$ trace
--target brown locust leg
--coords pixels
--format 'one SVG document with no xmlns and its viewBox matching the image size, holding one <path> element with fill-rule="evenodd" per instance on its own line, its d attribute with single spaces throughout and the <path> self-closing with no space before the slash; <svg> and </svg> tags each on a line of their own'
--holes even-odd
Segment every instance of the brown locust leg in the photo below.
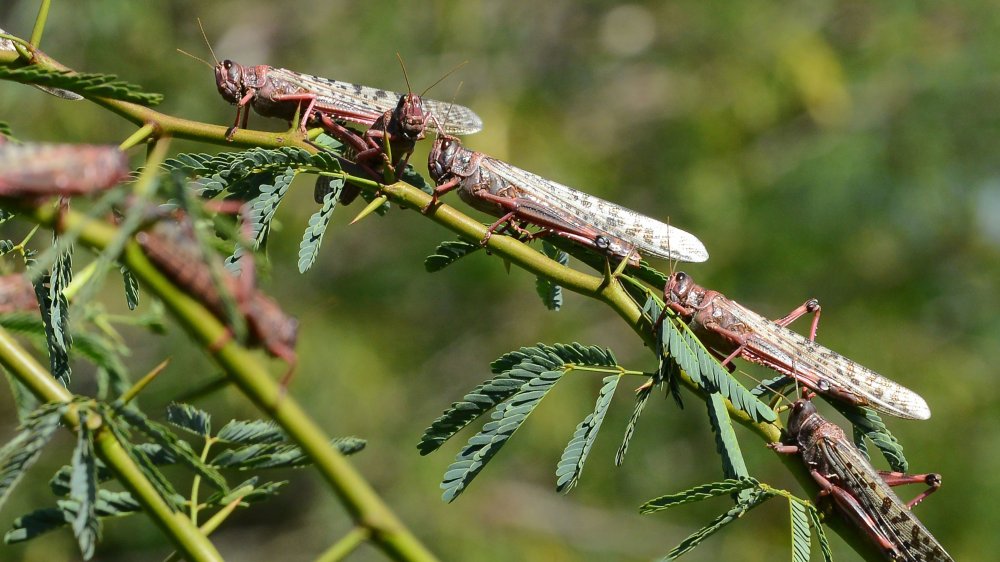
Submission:
<svg viewBox="0 0 1000 562">
<path fill-rule="evenodd" d="M 909 484 L 927 484 L 929 488 L 905 504 L 909 510 L 919 504 L 931 494 L 939 489 L 941 485 L 941 475 L 936 473 L 918 474 L 911 475 L 898 472 L 879 471 L 879 474 L 886 483 L 888 485 L 892 487 Z"/>
</svg>

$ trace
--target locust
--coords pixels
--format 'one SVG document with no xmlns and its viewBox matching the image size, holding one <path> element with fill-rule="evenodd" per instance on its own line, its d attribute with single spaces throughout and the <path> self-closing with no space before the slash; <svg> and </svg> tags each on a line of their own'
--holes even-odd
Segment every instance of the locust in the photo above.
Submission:
<svg viewBox="0 0 1000 562">
<path fill-rule="evenodd" d="M 300 129 L 303 133 L 308 125 L 335 122 L 344 122 L 371 127 L 381 118 L 399 109 L 408 117 L 401 123 L 410 130 L 436 126 L 429 122 L 431 115 L 449 116 L 446 133 L 459 135 L 470 134 L 480 131 L 483 125 L 481 118 L 468 108 L 421 97 L 412 93 L 403 94 L 367 86 L 329 79 L 266 65 L 242 65 L 227 59 L 215 64 L 214 69 L 218 91 L 226 101 L 238 106 L 233 130 L 246 127 L 251 106 L 259 115 L 284 119 L 290 122 L 299 114 Z"/>
<path fill-rule="evenodd" d="M 929 419 L 930 411 L 926 401 L 916 393 L 815 342 L 821 308 L 817 299 L 810 299 L 783 318 L 772 321 L 727 298 L 719 292 L 701 287 L 686 273 L 676 272 L 669 277 L 664 290 L 665 304 L 687 321 L 706 346 L 728 366 L 737 355 L 750 362 L 765 366 L 795 379 L 816 393 L 859 406 L 867 406 L 894 416 L 911 419 Z M 785 327 L 808 312 L 814 314 L 809 339 Z"/>
<path fill-rule="evenodd" d="M 803 397 L 792 404 L 787 427 L 788 437 L 784 443 L 773 443 L 768 446 L 781 453 L 800 455 L 814 480 L 820 485 L 820 497 L 829 496 L 840 513 L 861 529 L 889 560 L 909 562 L 943 562 L 954 560 L 910 510 L 942 485 L 939 474 L 908 475 L 903 473 L 878 471 L 847 437 L 841 427 L 822 418 L 806 392 Z M 891 486 L 922 482 L 930 487 L 905 504 L 892 490 Z"/>
<path fill-rule="evenodd" d="M 282 387 L 287 386 L 297 363 L 296 347 L 298 326 L 297 320 L 284 312 L 278 304 L 255 286 L 252 264 L 243 268 L 239 278 L 222 269 L 221 264 L 204 256 L 195 236 L 192 222 L 182 213 L 175 220 L 160 220 L 151 229 L 137 234 L 136 240 L 152 263 L 190 296 L 199 301 L 221 321 L 228 326 L 230 313 L 222 292 L 232 296 L 238 312 L 246 321 L 248 345 L 261 347 L 271 355 L 285 361 L 288 368 L 282 379 Z M 222 346 L 224 340 L 212 345 L 214 349 Z"/>
<path fill-rule="evenodd" d="M 52 196 L 72 196 L 89 194 L 115 186 L 127 177 L 130 171 L 126 155 L 115 146 L 76 144 L 38 143 L 19 144 L 7 141 L 0 137 L 0 197 L 11 198 L 42 199 Z"/>
<path fill-rule="evenodd" d="M 57 97 L 73 101 L 78 101 L 84 99 L 82 95 L 63 89 L 36 85 L 32 85 L 36 88 Z M 0 51 L 11 51 L 16 52 L 17 50 L 13 41 L 5 38 L 0 38 Z M 42 53 L 33 47 L 28 48 L 35 57 Z M 0 28 L 0 34 L 9 35 L 6 31 Z"/>
<path fill-rule="evenodd" d="M 482 153 L 466 149 L 455 135 L 442 134 L 434 141 L 428 160 L 429 173 L 437 185 L 433 198 L 424 211 L 432 209 L 441 195 L 456 189 L 461 199 L 474 208 L 500 218 L 489 229 L 483 243 L 501 226 L 509 226 L 519 232 L 523 231 L 518 223 L 527 223 L 542 228 L 544 234 L 551 233 L 592 249 L 638 263 L 640 253 L 685 262 L 702 262 L 708 260 L 708 254 L 703 244 L 693 235 L 644 215 L 575 189 L 544 178 Z"/>
</svg>

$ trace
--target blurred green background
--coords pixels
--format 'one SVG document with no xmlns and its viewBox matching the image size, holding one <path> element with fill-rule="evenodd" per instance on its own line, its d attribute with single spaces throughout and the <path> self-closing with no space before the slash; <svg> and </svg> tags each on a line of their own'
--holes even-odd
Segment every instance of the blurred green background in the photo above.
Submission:
<svg viewBox="0 0 1000 562">
<path fill-rule="evenodd" d="M 713 256 L 709 263 L 684 266 L 698 281 L 774 318 L 813 296 L 823 302 L 822 343 L 922 393 L 935 413 L 929 422 L 887 421 L 905 446 L 912 470 L 942 472 L 945 486 L 916 512 L 957 560 L 977 560 L 999 551 L 1000 421 L 994 357 L 1000 335 L 997 285 L 1000 242 L 1000 16 L 995 2 L 976 0 L 960 3 L 699 1 L 633 3 L 557 0 L 539 2 L 158 1 L 55 2 L 41 48 L 74 70 L 115 73 L 167 97 L 159 110 L 188 118 L 229 125 L 235 111 L 218 96 L 210 69 L 175 52 L 177 47 L 210 59 L 195 20 L 200 17 L 218 56 L 249 64 L 263 63 L 378 87 L 406 89 L 394 53 L 403 55 L 413 87 L 419 91 L 462 61 L 470 61 L 430 96 L 456 100 L 480 113 L 487 127 L 465 144 L 529 170 L 671 222 L 699 236 Z M 574 341 L 609 346 L 630 369 L 653 369 L 652 356 L 608 309 L 570 294 L 561 313 L 547 312 L 536 299 L 533 277 L 481 253 L 432 276 L 421 262 L 449 233 L 407 211 L 346 226 L 359 207 L 338 210 L 317 265 L 304 276 L 295 271 L 298 240 L 314 205 L 311 181 L 301 179 L 277 213 L 281 227 L 271 239 L 268 289 L 301 320 L 300 365 L 290 393 L 333 435 L 355 434 L 371 441 L 352 461 L 431 549 L 447 560 L 646 560 L 662 555 L 729 505 L 722 499 L 640 518 L 636 508 L 642 501 L 722 477 L 714 443 L 699 403 L 690 398 L 684 411 L 659 398 L 647 408 L 623 468 L 611 466 L 633 399 L 620 389 L 579 486 L 567 498 L 554 493 L 554 468 L 576 424 L 591 411 L 600 381 L 582 375 L 562 383 L 456 504 L 442 504 L 437 483 L 470 431 L 426 459 L 413 448 L 428 422 L 488 375 L 489 361 L 524 344 Z M 350 521 L 316 475 L 303 469 L 279 499 L 236 514 L 213 538 L 229 560 L 309 560 L 349 529 Z M 120 142 L 135 128 L 91 103 L 66 103 L 19 84 L 0 83 L 0 115 L 21 139 Z M 687 560 L 772 560 L 789 558 L 787 507 L 775 500 L 687 554 Z M 174 363 L 143 399 L 148 412 L 159 412 L 175 396 L 215 373 L 179 332 L 163 337 L 130 332 L 134 374 L 171 355 Z M 98 560 L 160 560 L 170 547 L 144 518 L 107 523 Z M 43 482 L 67 457 L 72 437 L 62 434 L 0 514 L 0 529 L 26 510 L 52 502 Z M 0 560 L 78 559 L 69 531 L 0 550 Z M 752 434 L 738 429 L 752 475 L 802 494 L 796 482 Z M 230 419 L 259 416 L 235 390 L 197 402 L 213 414 L 217 428 Z M 28 37 L 38 2 L 5 0 L 0 6 L 0 27 Z M 3 401 L 0 437 L 9 438 L 16 423 L 9 399 Z M 110 281 L 103 299 L 111 309 L 125 308 L 118 285 Z M 92 391 L 92 374 L 83 365 L 74 372 L 79 391 Z M 218 147 L 177 141 L 175 151 L 217 151 Z M 253 116 L 251 126 L 282 130 L 284 123 Z M 834 537 L 838 560 L 857 556 Z M 382 559 L 367 546 L 352 560 Z M 427 145 L 412 159 L 423 171 Z"/>
</svg>

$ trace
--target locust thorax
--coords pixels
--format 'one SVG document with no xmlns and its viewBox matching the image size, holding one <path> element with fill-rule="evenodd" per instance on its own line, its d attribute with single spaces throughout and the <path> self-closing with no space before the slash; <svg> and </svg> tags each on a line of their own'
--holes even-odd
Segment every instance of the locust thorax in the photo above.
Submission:
<svg viewBox="0 0 1000 562">
<path fill-rule="evenodd" d="M 460 141 L 455 137 L 449 135 L 441 134 L 434 142 L 430 151 L 428 161 L 428 171 L 434 181 L 438 184 L 453 168 L 455 159 L 458 151 L 461 146 Z"/>
<path fill-rule="evenodd" d="M 394 111 L 394 117 L 400 125 L 400 131 L 404 138 L 410 141 L 416 141 L 424 138 L 424 133 L 426 126 L 427 117 L 424 110 L 422 100 L 417 94 L 410 93 L 400 97 L 400 99 Z"/>
<path fill-rule="evenodd" d="M 219 92 L 225 100 L 233 104 L 239 102 L 242 96 L 244 68 L 239 64 L 227 59 L 215 65 L 215 74 L 217 86 Z"/>
</svg>

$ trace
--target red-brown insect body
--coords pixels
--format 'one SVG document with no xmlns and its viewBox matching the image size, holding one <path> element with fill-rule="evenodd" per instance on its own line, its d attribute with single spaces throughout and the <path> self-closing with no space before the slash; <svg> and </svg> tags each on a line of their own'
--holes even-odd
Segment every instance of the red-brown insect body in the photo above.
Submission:
<svg viewBox="0 0 1000 562">
<path fill-rule="evenodd" d="M 114 146 L 70 144 L 29 143 L 23 144 L 8 142 L 0 144 L 0 197 L 42 198 L 52 196 L 73 196 L 84 195 L 113 187 L 128 177 L 130 170 L 126 155 Z"/>
</svg>

